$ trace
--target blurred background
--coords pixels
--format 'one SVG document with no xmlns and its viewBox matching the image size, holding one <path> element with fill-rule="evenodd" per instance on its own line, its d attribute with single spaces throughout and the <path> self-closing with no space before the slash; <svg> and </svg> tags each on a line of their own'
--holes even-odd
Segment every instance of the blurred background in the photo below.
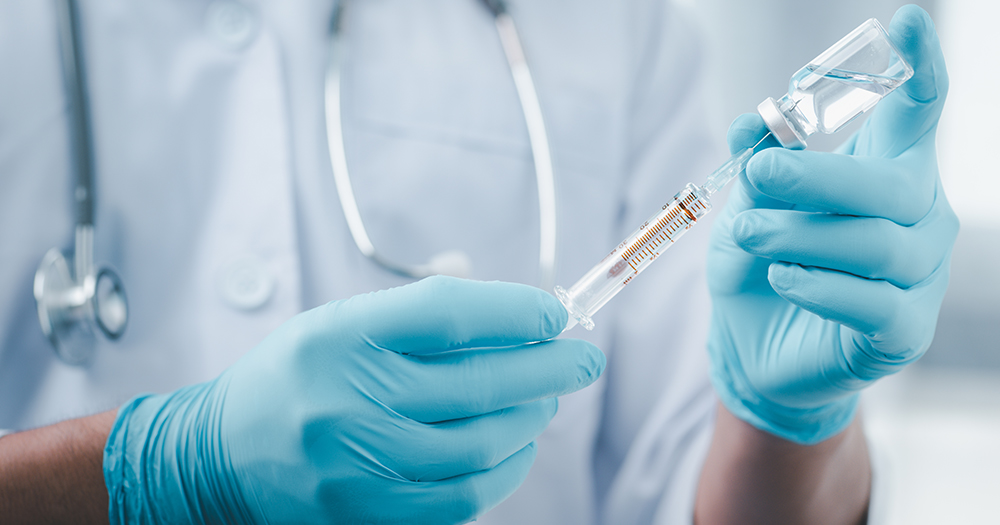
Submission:
<svg viewBox="0 0 1000 525">
<path fill-rule="evenodd" d="M 1000 3 L 995 0 L 939 0 L 915 2 L 930 12 L 935 21 L 948 64 L 951 86 L 938 137 L 939 163 L 948 198 L 963 224 L 954 250 L 950 287 L 942 308 L 935 341 L 925 357 L 913 367 L 876 385 L 863 399 L 863 411 L 876 462 L 876 483 L 883 497 L 874 502 L 873 512 L 890 524 L 1000 523 L 1000 272 L 1000 208 L 992 199 L 1000 193 L 1000 170 L 991 156 L 1000 137 L 1000 35 L 994 24 L 1000 17 Z M 792 0 L 673 0 L 693 13 L 705 32 L 714 104 L 710 118 L 722 138 L 734 116 L 753 111 L 764 97 L 785 94 L 790 75 L 867 18 L 876 17 L 886 26 L 897 8 L 907 2 L 892 0 L 842 0 L 835 2 Z M 861 124 L 857 122 L 834 136 L 815 135 L 809 139 L 810 150 L 832 150 Z"/>
</svg>

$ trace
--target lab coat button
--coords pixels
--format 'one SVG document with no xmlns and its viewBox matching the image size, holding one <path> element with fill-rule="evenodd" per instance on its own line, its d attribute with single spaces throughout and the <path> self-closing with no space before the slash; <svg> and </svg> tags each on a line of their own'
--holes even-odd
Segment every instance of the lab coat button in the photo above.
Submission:
<svg viewBox="0 0 1000 525">
<path fill-rule="evenodd" d="M 217 0 L 210 4 L 206 13 L 206 23 L 208 31 L 225 47 L 234 50 L 239 50 L 245 47 L 255 38 L 258 28 L 256 13 L 248 6 L 240 2 L 231 0 Z"/>
<path fill-rule="evenodd" d="M 242 310 L 253 310 L 265 304 L 273 293 L 275 286 L 275 280 L 273 275 L 262 261 L 255 257 L 245 257 L 235 261 L 223 268 L 219 280 L 219 290 L 224 301 L 231 307 Z"/>
</svg>

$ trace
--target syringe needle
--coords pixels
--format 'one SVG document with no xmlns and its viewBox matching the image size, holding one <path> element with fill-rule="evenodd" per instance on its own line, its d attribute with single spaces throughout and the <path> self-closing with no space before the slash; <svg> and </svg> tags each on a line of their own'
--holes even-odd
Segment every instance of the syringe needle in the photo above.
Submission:
<svg viewBox="0 0 1000 525">
<path fill-rule="evenodd" d="M 763 136 L 751 149 L 756 150 L 757 147 L 765 140 L 773 134 L 769 130 L 768 133 Z"/>
</svg>

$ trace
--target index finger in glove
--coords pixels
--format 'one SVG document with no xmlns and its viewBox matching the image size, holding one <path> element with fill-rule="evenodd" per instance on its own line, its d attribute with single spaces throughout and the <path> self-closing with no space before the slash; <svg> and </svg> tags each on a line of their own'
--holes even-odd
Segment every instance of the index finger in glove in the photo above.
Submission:
<svg viewBox="0 0 1000 525">
<path fill-rule="evenodd" d="M 859 217 L 836 214 L 775 210 L 747 210 L 734 219 L 733 239 L 744 251 L 771 260 L 794 263 L 804 266 L 828 268 L 870 279 L 885 280 L 900 288 L 907 288 L 924 280 L 939 266 L 950 251 L 958 230 L 958 221 L 942 192 L 931 211 L 925 218 L 912 226 L 905 227 L 880 218 Z"/>
<path fill-rule="evenodd" d="M 757 144 L 755 157 L 769 148 L 776 148 L 780 146 L 776 138 L 772 135 L 761 117 L 757 113 L 741 115 L 734 120 L 727 133 L 727 140 L 731 153 L 735 154 Z M 747 179 L 749 164 L 747 169 L 739 175 L 740 182 L 731 194 L 727 207 L 733 208 L 736 212 L 757 207 L 787 209 L 792 205 L 758 191 Z"/>
<path fill-rule="evenodd" d="M 606 364 L 605 356 L 597 347 L 585 341 L 572 339 L 558 339 L 541 343 L 505 348 L 494 348 L 418 356 L 408 356 L 391 361 L 391 377 L 381 383 L 377 397 L 399 414 L 418 421 L 429 423 L 474 416 L 543 399 L 567 394 L 592 384 L 601 374 Z"/>
<path fill-rule="evenodd" d="M 885 218 L 905 226 L 914 224 L 928 213 L 935 198 L 937 174 L 932 143 L 925 147 L 915 147 L 896 159 L 853 156 L 834 153 L 772 149 L 761 152 L 752 158 L 746 170 L 749 183 L 760 192 L 781 201 L 847 215 Z M 933 135 L 922 140 L 933 141 Z"/>
<path fill-rule="evenodd" d="M 390 350 L 402 354 L 427 354 L 466 348 L 508 346 L 545 340 L 557 336 L 566 324 L 568 315 L 564 307 L 551 295 L 537 288 L 519 284 L 499 282 L 481 282 L 442 276 L 434 276 L 406 286 L 381 291 L 326 305 L 318 315 L 326 317 L 329 325 L 338 334 L 350 333 L 362 338 L 367 345 Z"/>
</svg>

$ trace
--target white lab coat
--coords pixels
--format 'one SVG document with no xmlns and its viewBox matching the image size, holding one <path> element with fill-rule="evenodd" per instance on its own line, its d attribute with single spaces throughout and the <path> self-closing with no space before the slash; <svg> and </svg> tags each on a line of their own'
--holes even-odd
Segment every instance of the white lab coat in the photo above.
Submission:
<svg viewBox="0 0 1000 525">
<path fill-rule="evenodd" d="M 66 99 L 60 69 L 55 14 L 49 1 L 2 0 L 0 12 L 0 428 L 27 428 L 115 407 L 140 391 L 162 392 L 214 377 L 290 316 L 327 301 L 407 283 L 363 258 L 351 240 L 332 182 L 323 119 L 322 93 L 331 2 L 301 0 L 223 4 L 197 0 L 90 0 L 82 2 L 97 168 L 96 262 L 117 267 L 128 291 L 132 319 L 119 343 L 102 342 L 91 365 L 77 369 L 58 362 L 38 327 L 31 291 L 32 275 L 47 248 L 73 246 Z M 391 260 L 416 264 L 443 250 L 462 249 L 472 258 L 474 279 L 538 283 L 538 199 L 525 123 L 492 20 L 476 0 L 358 0 L 346 12 L 347 57 L 343 72 L 345 144 L 361 214 L 378 249 Z M 699 87 L 701 56 L 692 27 L 662 0 L 519 0 L 510 2 L 539 91 L 554 156 L 559 224 L 556 281 L 568 286 L 688 181 L 698 181 L 723 158 L 720 137 L 708 137 Z M 593 341 L 608 354 L 608 368 L 597 385 L 561 399 L 559 413 L 538 441 L 539 456 L 524 486 L 480 523 L 600 524 L 681 523 L 690 520 L 697 477 L 708 445 L 715 400 L 708 382 L 704 342 L 709 312 L 703 262 L 709 227 L 702 224 L 595 317 L 597 329 L 570 333 Z"/>
</svg>

